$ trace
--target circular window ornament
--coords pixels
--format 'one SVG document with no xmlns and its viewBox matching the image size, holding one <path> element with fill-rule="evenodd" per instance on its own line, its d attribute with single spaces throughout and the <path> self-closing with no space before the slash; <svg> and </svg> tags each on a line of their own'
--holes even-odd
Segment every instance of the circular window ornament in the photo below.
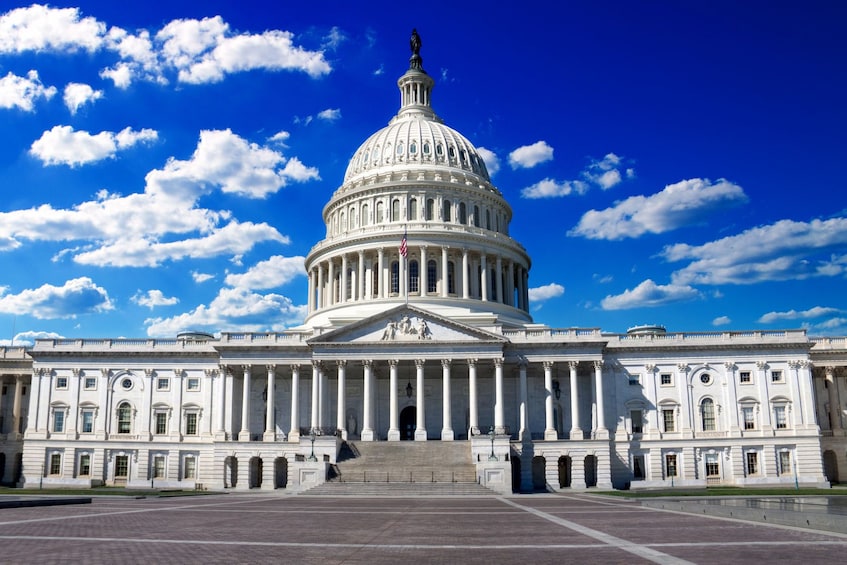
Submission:
<svg viewBox="0 0 847 565">
<path fill-rule="evenodd" d="M 709 373 L 704 373 L 700 375 L 700 380 L 702 384 L 707 385 L 711 383 L 711 377 Z"/>
<path fill-rule="evenodd" d="M 125 390 L 129 390 L 132 388 L 133 384 L 132 380 L 129 378 L 124 378 L 121 382 L 121 387 Z"/>
</svg>

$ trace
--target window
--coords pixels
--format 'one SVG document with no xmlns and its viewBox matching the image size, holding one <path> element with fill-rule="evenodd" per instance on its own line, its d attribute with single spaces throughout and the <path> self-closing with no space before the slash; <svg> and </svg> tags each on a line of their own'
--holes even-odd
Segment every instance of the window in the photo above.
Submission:
<svg viewBox="0 0 847 565">
<path fill-rule="evenodd" d="M 752 382 L 751 376 L 751 372 L 747 371 L 741 371 L 739 374 L 739 382 L 742 384 L 748 384 Z"/>
<path fill-rule="evenodd" d="M 750 406 L 745 406 L 741 408 L 742 413 L 743 427 L 744 430 L 753 430 L 756 428 L 755 423 L 755 416 L 754 407 Z"/>
<path fill-rule="evenodd" d="M 773 370 L 775 371 L 771 371 L 771 382 L 775 383 L 779 383 L 783 382 L 783 372 L 780 370 Z"/>
<path fill-rule="evenodd" d="M 417 199 L 411 199 L 409 206 L 409 220 L 418 220 L 418 203 Z"/>
<path fill-rule="evenodd" d="M 759 471 L 758 460 L 758 452 L 749 451 L 745 453 L 746 475 L 757 475 Z"/>
<path fill-rule="evenodd" d="M 119 405 L 117 413 L 118 429 L 118 434 L 129 434 L 131 430 L 131 414 L 132 410 L 130 405 L 126 402 Z"/>
<path fill-rule="evenodd" d="M 448 265 L 448 293 L 455 294 L 455 267 L 453 262 L 449 260 Z"/>
<path fill-rule="evenodd" d="M 59 390 L 67 389 L 68 387 L 68 381 L 67 377 L 57 377 L 56 382 L 56 389 Z"/>
<path fill-rule="evenodd" d="M 420 286 L 419 265 L 418 261 L 414 260 L 409 262 L 409 293 L 418 293 L 420 290 Z"/>
<path fill-rule="evenodd" d="M 476 227 L 480 227 L 480 212 L 479 208 L 476 204 L 473 209 L 473 225 Z"/>
<path fill-rule="evenodd" d="M 714 403 L 712 399 L 706 397 L 701 403 L 701 413 L 702 427 L 703 431 L 714 431 L 716 428 Z"/>
<path fill-rule="evenodd" d="M 384 218 L 384 203 L 380 201 L 381 202 L 377 202 L 376 209 L 376 223 L 382 223 Z"/>
<path fill-rule="evenodd" d="M 401 221 L 400 214 L 400 203 L 399 199 L 393 199 L 391 206 L 391 221 L 396 222 Z"/>
<path fill-rule="evenodd" d="M 672 386 L 673 384 L 673 377 L 672 373 L 661 373 L 660 376 L 660 384 L 663 386 Z"/>
<path fill-rule="evenodd" d="M 49 475 L 61 475 L 61 454 L 56 452 L 50 454 Z"/>
<path fill-rule="evenodd" d="M 786 406 L 782 405 L 778 405 L 774 407 L 774 417 L 775 425 L 776 429 L 787 429 L 787 425 Z"/>
<path fill-rule="evenodd" d="M 94 425 L 94 411 L 89 409 L 82 410 L 82 424 L 81 433 L 92 433 Z"/>
<path fill-rule="evenodd" d="M 427 292 L 431 293 L 435 293 L 437 290 L 437 263 L 433 260 L 429 260 L 427 263 Z"/>
<path fill-rule="evenodd" d="M 78 476 L 89 476 L 91 473 L 91 455 L 87 453 L 80 454 L 79 465 L 79 469 Z"/>
<path fill-rule="evenodd" d="M 165 457 L 161 455 L 156 455 L 153 460 L 153 478 L 165 478 Z"/>
<path fill-rule="evenodd" d="M 634 386 L 640 385 L 640 375 L 638 374 L 630 374 L 629 373 L 628 378 L 629 385 Z"/>
<path fill-rule="evenodd" d="M 678 477 L 677 458 L 677 454 L 665 454 L 665 463 L 666 477 Z"/>
<path fill-rule="evenodd" d="M 630 410 L 630 416 L 632 429 L 632 433 L 637 434 L 643 433 L 643 415 L 642 410 Z"/>
<path fill-rule="evenodd" d="M 792 470 L 791 463 L 791 453 L 788 451 L 778 451 L 778 456 L 779 474 L 784 475 L 791 474 Z"/>
<path fill-rule="evenodd" d="M 160 391 L 168 391 L 169 389 L 169 378 L 161 377 L 157 379 L 157 390 Z"/>
<path fill-rule="evenodd" d="M 712 381 L 711 376 L 709 373 L 704 373 L 700 375 L 700 380 L 702 384 L 707 385 L 711 384 Z"/>
<path fill-rule="evenodd" d="M 185 430 L 186 435 L 197 435 L 197 429 L 198 413 L 186 413 L 186 432 Z"/>
<path fill-rule="evenodd" d="M 633 480 L 644 480 L 646 477 L 645 470 L 645 466 L 644 455 L 633 455 Z"/>
<path fill-rule="evenodd" d="M 675 432 L 674 409 L 670 409 L 662 409 L 663 426 L 664 432 Z"/>
<path fill-rule="evenodd" d="M 85 377 L 84 382 L 84 390 L 96 390 L 97 380 L 95 377 Z"/>
<path fill-rule="evenodd" d="M 459 223 L 465 225 L 468 223 L 467 220 L 467 212 L 466 205 L 463 201 L 459 205 Z"/>
<path fill-rule="evenodd" d="M 129 456 L 125 455 L 117 455 L 115 458 L 115 478 L 120 479 L 124 479 L 128 477 L 129 460 Z"/>
<path fill-rule="evenodd" d="M 133 385 L 133 383 L 132 379 L 128 378 L 124 378 L 121 382 L 121 386 L 123 389 L 127 391 L 132 389 Z"/>
<path fill-rule="evenodd" d="M 427 199 L 425 206 L 425 220 L 430 221 L 434 220 L 434 199 Z"/>
<path fill-rule="evenodd" d="M 705 465 L 706 477 L 709 478 L 720 477 L 720 469 L 718 455 L 714 453 L 707 453 L 705 456 Z"/>
<path fill-rule="evenodd" d="M 155 435 L 163 435 L 167 433 L 167 416 L 168 416 L 166 412 L 155 412 Z"/>
<path fill-rule="evenodd" d="M 399 262 L 393 261 L 391 264 L 391 268 L 390 293 L 399 293 Z"/>
<path fill-rule="evenodd" d="M 415 142 L 413 141 L 411 141 L 409 147 L 409 153 L 413 155 L 417 153 L 417 146 Z"/>
<path fill-rule="evenodd" d="M 188 391 L 200 391 L 200 378 L 192 377 L 187 379 L 186 387 Z"/>
<path fill-rule="evenodd" d="M 490 210 L 486 210 L 486 229 L 490 230 L 491 228 L 491 217 Z"/>
<path fill-rule="evenodd" d="M 191 457 L 186 457 L 184 460 L 184 479 L 196 479 L 196 460 L 193 456 Z"/>
<path fill-rule="evenodd" d="M 53 416 L 53 432 L 60 433 L 64 432 L 65 412 L 63 408 L 59 409 L 55 409 Z"/>
<path fill-rule="evenodd" d="M 452 220 L 451 209 L 452 205 L 449 200 L 444 200 L 443 204 L 442 217 L 443 222 L 449 222 Z"/>
<path fill-rule="evenodd" d="M 362 226 L 367 226 L 369 222 L 369 208 L 367 203 L 362 206 L 361 221 Z"/>
</svg>

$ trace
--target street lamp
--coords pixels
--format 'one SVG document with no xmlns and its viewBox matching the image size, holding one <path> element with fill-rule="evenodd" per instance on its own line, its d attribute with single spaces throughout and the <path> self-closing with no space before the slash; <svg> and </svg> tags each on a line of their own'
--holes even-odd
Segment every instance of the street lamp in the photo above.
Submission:
<svg viewBox="0 0 847 565">
<path fill-rule="evenodd" d="M 489 432 L 488 434 L 490 439 L 491 445 L 491 452 L 489 456 L 489 461 L 499 461 L 498 457 L 495 455 L 494 450 L 495 432 L 493 426 L 490 426 Z"/>
<path fill-rule="evenodd" d="M 317 461 L 314 450 L 314 445 L 316 437 L 315 429 L 311 427 L 309 438 L 311 442 L 311 453 L 307 461 L 313 462 Z"/>
</svg>

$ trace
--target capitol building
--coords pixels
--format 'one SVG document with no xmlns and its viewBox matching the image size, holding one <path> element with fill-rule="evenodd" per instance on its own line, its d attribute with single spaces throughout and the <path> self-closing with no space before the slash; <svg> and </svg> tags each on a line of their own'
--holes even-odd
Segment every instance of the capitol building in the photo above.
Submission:
<svg viewBox="0 0 847 565">
<path fill-rule="evenodd" d="M 30 348 L 0 347 L 0 470 L 3 482 L 28 488 L 112 485 L 132 487 L 289 490 L 298 492 L 342 482 L 367 482 L 367 473 L 383 481 L 423 482 L 403 462 L 425 447 L 428 480 L 436 483 L 458 454 L 475 483 L 497 492 L 726 485 L 821 486 L 847 478 L 847 338 L 811 338 L 802 330 L 675 333 L 660 326 L 641 326 L 619 335 L 592 328 L 558 329 L 534 323 L 529 308 L 530 256 L 510 234 L 512 208 L 492 182 L 480 154 L 466 137 L 445 124 L 433 109 L 433 79 L 425 72 L 414 34 L 409 68 L 399 79 L 400 109 L 387 125 L 366 139 L 352 155 L 343 179 L 322 211 L 327 234 L 307 255 L 308 313 L 301 326 L 274 333 L 183 333 L 171 339 L 45 339 Z M 391 453 L 403 476 L 377 475 Z"/>
</svg>

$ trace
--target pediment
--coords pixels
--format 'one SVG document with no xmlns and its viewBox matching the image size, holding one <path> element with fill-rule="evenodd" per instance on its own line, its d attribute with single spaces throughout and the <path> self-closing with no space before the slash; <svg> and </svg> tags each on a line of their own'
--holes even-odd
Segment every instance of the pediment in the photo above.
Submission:
<svg viewBox="0 0 847 565">
<path fill-rule="evenodd" d="M 409 306 L 400 306 L 393 309 L 312 338 L 307 341 L 310 345 L 325 344 L 380 343 L 400 345 L 405 343 L 419 345 L 430 343 L 447 343 L 451 342 L 464 343 L 472 342 L 494 344 L 508 341 L 502 336 L 450 320 L 421 309 Z"/>
</svg>

